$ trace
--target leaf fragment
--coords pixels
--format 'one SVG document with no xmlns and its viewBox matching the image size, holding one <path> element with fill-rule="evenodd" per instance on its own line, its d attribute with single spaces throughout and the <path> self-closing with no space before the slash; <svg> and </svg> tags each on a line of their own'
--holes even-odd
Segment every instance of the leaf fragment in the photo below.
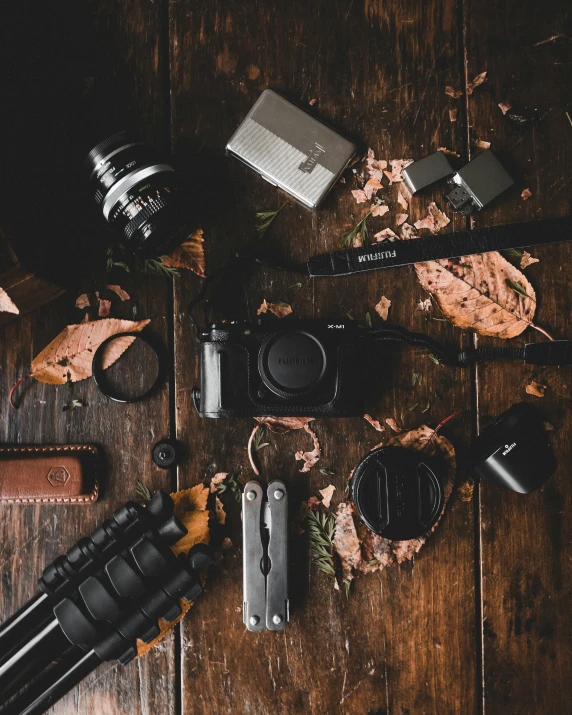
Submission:
<svg viewBox="0 0 572 715">
<path fill-rule="evenodd" d="M 175 249 L 167 256 L 163 256 L 159 259 L 163 265 L 170 268 L 189 270 L 201 277 L 205 278 L 205 264 L 204 245 L 203 230 L 199 228 L 192 233 L 185 242 Z"/>
<path fill-rule="evenodd" d="M 295 460 L 304 462 L 303 467 L 299 471 L 303 473 L 308 472 L 319 461 L 321 454 L 321 449 L 319 441 L 314 431 L 305 423 L 304 429 L 312 438 L 314 447 L 313 450 L 307 452 L 297 451 L 295 455 Z"/>
<path fill-rule="evenodd" d="M 463 95 L 463 91 L 455 89 L 453 86 L 449 85 L 448 84 L 445 88 L 445 92 L 447 95 L 452 97 L 456 99 L 457 98 L 461 97 Z"/>
<path fill-rule="evenodd" d="M 359 204 L 371 200 L 374 195 L 381 189 L 383 188 L 379 180 L 375 178 L 370 178 L 366 183 L 362 189 L 356 189 L 351 192 L 354 197 L 355 201 Z"/>
<path fill-rule="evenodd" d="M 540 261 L 540 259 L 531 256 L 530 252 L 524 251 L 521 258 L 520 263 L 520 269 L 524 269 L 531 265 Z"/>
<path fill-rule="evenodd" d="M 118 285 L 111 285 L 107 284 L 106 288 L 116 294 L 120 299 L 123 302 L 130 300 L 130 295 Z"/>
<path fill-rule="evenodd" d="M 387 239 L 392 241 L 398 238 L 396 233 L 390 228 L 386 228 L 374 234 L 374 238 L 377 242 L 381 242 Z"/>
<path fill-rule="evenodd" d="M 372 416 L 366 413 L 365 415 L 364 413 L 364 419 L 375 429 L 380 432 L 381 432 L 385 431 L 385 427 L 381 425 L 379 421 L 374 419 Z"/>
<path fill-rule="evenodd" d="M 535 382 L 537 381 L 532 380 L 531 383 L 525 386 L 525 393 L 541 398 L 545 396 L 545 392 L 548 386 Z"/>
<path fill-rule="evenodd" d="M 438 232 L 444 227 L 450 223 L 450 219 L 438 208 L 435 202 L 431 202 L 428 207 L 428 215 L 424 218 L 415 222 L 414 227 L 418 229 L 428 229 L 432 234 L 436 234 Z"/>
<path fill-rule="evenodd" d="M 257 311 L 257 315 L 266 314 L 264 313 L 270 312 L 274 314 L 277 318 L 283 318 L 292 313 L 292 307 L 288 304 L 280 301 L 273 303 L 268 303 L 265 298 Z"/>
<path fill-rule="evenodd" d="M 487 77 L 487 71 L 484 71 L 476 76 L 472 81 L 467 84 L 467 95 L 471 95 L 476 88 L 481 85 L 486 81 Z"/>
<path fill-rule="evenodd" d="M 386 321 L 388 317 L 388 312 L 391 305 L 391 300 L 390 300 L 384 296 L 382 296 L 379 302 L 375 305 L 375 310 L 382 320 Z"/>
<path fill-rule="evenodd" d="M 373 150 L 369 148 L 366 162 L 367 164 L 367 170 L 369 175 L 371 179 L 375 179 L 381 183 L 383 176 L 383 170 L 387 168 L 387 161 L 383 160 L 376 160 Z"/>
<path fill-rule="evenodd" d="M 322 503 L 325 508 L 329 508 L 330 506 L 332 497 L 335 490 L 335 485 L 330 484 L 323 489 L 319 490 L 319 492 L 322 496 Z"/>
<path fill-rule="evenodd" d="M 255 419 L 259 424 L 264 425 L 271 431 L 276 433 L 283 434 L 293 430 L 298 430 L 304 428 L 310 422 L 315 419 L 312 417 L 284 417 L 266 416 L 264 417 L 256 417 Z"/>
<path fill-rule="evenodd" d="M 521 198 L 525 201 L 529 200 L 533 195 L 529 188 L 525 188 L 522 192 L 521 194 Z"/>
</svg>

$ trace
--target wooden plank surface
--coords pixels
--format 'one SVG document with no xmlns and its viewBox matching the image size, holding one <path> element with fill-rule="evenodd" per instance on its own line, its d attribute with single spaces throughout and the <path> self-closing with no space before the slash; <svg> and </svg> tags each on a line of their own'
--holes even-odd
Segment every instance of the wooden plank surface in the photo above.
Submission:
<svg viewBox="0 0 572 715">
<path fill-rule="evenodd" d="M 473 219 L 479 225 L 569 214 L 572 128 L 566 116 L 571 46 L 564 0 L 539 9 L 532 2 L 441 0 L 407 6 L 397 0 L 306 4 L 131 0 L 78 4 L 67 1 L 43 10 L 12 6 L 1 24 L 8 56 L 17 54 L 19 62 L 4 61 L 1 94 L 13 111 L 0 113 L 2 144 L 0 224 L 20 240 L 34 267 L 49 267 L 72 291 L 0 331 L 0 438 L 3 443 L 89 442 L 102 446 L 106 456 L 105 493 L 95 508 L 2 507 L 0 618 L 6 617 L 33 595 L 41 568 L 133 494 L 137 477 L 151 488 L 171 487 L 171 476 L 152 466 L 150 448 L 159 437 L 174 434 L 189 448 L 176 476 L 180 487 L 190 487 L 222 470 L 252 477 L 245 449 L 254 420 L 200 421 L 190 402 L 197 379 L 197 349 L 185 306 L 200 287 L 200 278 L 186 275 L 171 282 L 139 277 L 120 278 L 134 300 L 114 309 L 116 317 L 151 317 L 150 331 L 171 348 L 172 370 L 153 399 L 131 407 L 111 404 L 88 381 L 69 389 L 30 382 L 21 388 L 19 411 L 8 410 L 8 388 L 28 370 L 30 361 L 64 326 L 82 317 L 72 304 L 78 291 L 91 285 L 91 265 L 105 253 L 108 237 L 76 174 L 88 138 L 127 126 L 164 151 L 170 150 L 205 233 L 208 272 L 224 265 L 233 252 L 253 240 L 255 211 L 279 208 L 286 197 L 224 153 L 224 145 L 263 89 L 270 85 L 374 151 L 378 159 L 420 158 L 442 145 L 469 159 L 477 137 L 512 156 L 520 170 L 519 189 Z M 461 455 L 473 435 L 516 400 L 533 399 L 546 410 L 561 467 L 542 491 L 525 498 L 488 485 L 476 488 L 471 502 L 454 492 L 441 525 L 413 561 L 357 580 L 348 599 L 309 564 L 305 537 L 291 540 L 292 622 L 283 634 L 250 634 L 243 629 L 239 506 L 226 500 L 233 544 L 188 618 L 157 650 L 125 668 L 105 664 L 51 710 L 56 715 L 236 713 L 525 713 L 545 715 L 569 712 L 572 650 L 570 628 L 570 489 L 566 466 L 570 458 L 570 369 L 535 369 L 498 364 L 460 373 L 434 364 L 423 352 L 395 348 L 382 355 L 373 372 L 368 410 L 376 419 L 393 418 L 406 428 L 437 423 L 459 409 L 466 413 L 443 429 Z M 474 339 L 445 322 L 427 321 L 414 308 L 424 296 L 411 267 L 349 278 L 315 281 L 265 269 L 234 277 L 214 302 L 212 318 L 254 318 L 262 299 L 292 303 L 295 317 L 340 318 L 349 313 L 362 324 L 383 294 L 392 301 L 389 320 L 461 347 Z M 293 453 L 312 446 L 305 432 L 268 436 L 270 446 L 257 453 L 263 481 L 278 477 L 288 484 L 293 514 L 302 500 L 333 482 L 339 504 L 350 470 L 381 437 L 363 419 L 315 420 L 322 449 L 320 465 L 336 472 L 301 474 Z M 297 261 L 337 247 L 342 233 L 364 214 L 349 192 L 357 186 L 350 170 L 316 213 L 289 202 L 261 243 L 262 249 Z M 539 297 L 537 322 L 558 338 L 572 335 L 568 268 L 572 250 L 563 244 L 533 252 L 542 260 L 527 271 Z M 535 127 L 510 125 L 496 104 L 507 101 L 538 108 L 541 120 Z M 441 187 L 411 201 L 409 223 L 424 216 L 431 199 L 444 209 Z M 445 85 L 460 87 L 486 69 L 489 80 L 469 98 L 447 96 Z M 381 191 L 392 207 L 389 215 L 371 220 L 373 230 L 394 226 L 396 190 Z M 543 401 L 525 396 L 523 387 L 531 378 L 549 386 Z M 88 407 L 63 414 L 62 408 L 72 397 L 86 401 Z M 452 230 L 465 227 L 465 220 L 449 212 Z M 528 185 L 534 198 L 524 203 L 518 193 Z M 412 386 L 413 372 L 422 375 L 422 384 Z"/>
<path fill-rule="evenodd" d="M 253 5 L 178 2 L 171 6 L 173 152 L 192 155 L 200 167 L 216 166 L 217 217 L 204 216 L 209 271 L 218 267 L 253 234 L 254 212 L 279 207 L 286 198 L 238 162 L 222 158 L 225 143 L 265 86 L 281 90 L 327 121 L 363 139 L 381 159 L 420 157 L 441 145 L 461 145 L 463 120 L 451 124 L 444 84 L 461 84 L 459 5 L 446 1 L 407 9 L 399 2 L 345 5 L 317 2 L 310 7 L 297 4 L 286 14 L 279 2 Z M 274 713 L 476 711 L 472 506 L 454 497 L 443 524 L 414 562 L 359 581 L 347 602 L 326 577 L 309 570 L 297 543 L 293 555 L 295 584 L 292 623 L 283 635 L 245 633 L 242 621 L 241 555 L 232 552 L 194 615 L 183 626 L 183 712 L 225 712 Z M 219 303 L 218 318 L 253 318 L 263 299 L 293 303 L 295 317 L 337 318 L 349 312 L 362 323 L 377 303 L 383 293 L 392 300 L 391 320 L 410 328 L 425 329 L 422 318 L 413 309 L 423 294 L 410 267 L 389 273 L 311 282 L 297 276 L 261 271 L 237 282 Z M 190 391 L 197 378 L 196 351 L 184 309 L 198 283 L 176 281 L 176 390 L 178 438 L 192 445 L 190 458 L 180 469 L 181 486 L 189 486 L 220 470 L 251 474 L 244 449 L 254 421 L 241 419 L 202 423 L 191 406 Z M 425 354 L 404 350 L 377 367 L 369 411 L 378 418 L 393 417 L 413 428 L 426 419 L 434 426 L 449 413 L 470 403 L 470 377 L 434 365 Z M 271 446 L 260 452 L 263 479 L 284 478 L 298 503 L 332 481 L 338 489 L 334 504 L 342 501 L 345 483 L 353 466 L 380 438 L 362 419 L 316 420 L 315 426 L 323 448 L 322 464 L 337 472 L 330 478 L 313 469 L 308 476 L 299 474 L 293 453 L 309 446 L 306 434 L 270 436 Z M 349 183 L 334 190 L 323 209 L 313 212 L 292 204 L 284 209 L 263 241 L 280 255 L 299 260 L 337 247 L 343 230 L 365 212 L 355 205 Z M 451 343 L 461 339 L 448 324 L 431 323 L 432 333 Z M 425 215 L 430 195 L 412 202 L 412 221 Z M 425 416 L 407 409 L 429 400 L 432 408 Z M 412 372 L 423 374 L 423 386 L 412 391 Z M 370 222 L 375 231 L 392 224 L 385 218 Z M 388 192 L 394 216 L 396 193 Z M 225 190 L 228 171 L 232 191 Z"/>
<path fill-rule="evenodd" d="M 479 369 L 479 426 L 483 427 L 512 404 L 526 398 L 546 411 L 546 419 L 556 427 L 552 439 L 559 464 L 557 472 L 540 491 L 525 497 L 484 484 L 481 488 L 482 581 L 484 658 L 484 711 L 494 713 L 570 713 L 570 676 L 572 665 L 570 610 L 572 534 L 568 518 L 572 497 L 569 473 L 572 441 L 570 412 L 571 370 L 491 364 Z M 469 117 L 474 135 L 491 142 L 493 150 L 510 154 L 519 170 L 518 190 L 474 220 L 479 225 L 570 215 L 572 127 L 568 119 L 572 48 L 566 32 L 567 2 L 555 2 L 540 8 L 532 2 L 485 2 L 469 2 L 466 15 L 468 79 L 486 70 L 490 80 L 469 98 Z M 557 338 L 568 338 L 572 332 L 569 307 L 572 296 L 569 274 L 572 258 L 570 243 L 530 250 L 541 261 L 525 271 L 537 292 L 538 306 L 535 322 Z M 540 117 L 537 124 L 516 125 L 506 119 L 497 105 L 503 102 L 514 104 L 514 111 Z M 526 395 L 524 387 L 533 380 L 548 386 L 544 399 Z M 515 344 L 545 339 L 530 328 Z M 533 197 L 523 202 L 518 196 L 524 188 L 530 188 Z"/>
</svg>

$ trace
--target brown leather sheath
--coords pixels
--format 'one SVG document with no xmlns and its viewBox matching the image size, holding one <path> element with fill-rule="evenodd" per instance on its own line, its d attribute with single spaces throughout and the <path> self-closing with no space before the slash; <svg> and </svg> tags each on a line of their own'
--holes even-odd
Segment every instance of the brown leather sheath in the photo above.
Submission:
<svg viewBox="0 0 572 715">
<path fill-rule="evenodd" d="M 97 460 L 97 448 L 91 445 L 59 445 L 57 446 L 0 446 L 0 503 L 15 504 L 47 503 L 86 504 L 95 502 L 98 497 Z"/>
</svg>

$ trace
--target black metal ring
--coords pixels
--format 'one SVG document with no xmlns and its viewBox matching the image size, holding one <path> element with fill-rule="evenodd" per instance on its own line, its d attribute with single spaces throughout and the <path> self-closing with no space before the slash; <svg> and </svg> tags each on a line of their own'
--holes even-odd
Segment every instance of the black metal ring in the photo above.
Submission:
<svg viewBox="0 0 572 715">
<path fill-rule="evenodd" d="M 157 388 L 162 376 L 162 362 L 160 352 L 157 346 L 153 344 L 150 340 L 138 334 L 130 332 L 123 332 L 109 337 L 100 344 L 93 357 L 92 364 L 92 374 L 94 382 L 102 394 L 115 402 L 124 403 L 132 403 L 140 401 L 149 396 Z M 142 393 L 133 397 L 127 397 L 116 391 L 109 383 L 102 365 L 102 359 L 105 348 L 112 342 L 123 337 L 130 337 L 143 342 L 150 347 L 155 354 L 157 359 L 157 375 L 152 385 Z"/>
</svg>

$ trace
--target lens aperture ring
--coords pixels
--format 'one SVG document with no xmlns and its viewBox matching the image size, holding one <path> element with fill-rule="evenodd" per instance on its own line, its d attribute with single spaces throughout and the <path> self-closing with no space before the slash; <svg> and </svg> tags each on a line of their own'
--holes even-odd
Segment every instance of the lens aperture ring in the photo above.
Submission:
<svg viewBox="0 0 572 715">
<path fill-rule="evenodd" d="M 105 197 L 102 208 L 105 219 L 108 220 L 113 207 L 122 199 L 123 195 L 128 193 L 133 187 L 137 183 L 146 179 L 155 174 L 169 172 L 174 173 L 173 167 L 166 164 L 154 164 L 141 167 L 136 169 L 125 176 L 112 187 Z"/>
</svg>

